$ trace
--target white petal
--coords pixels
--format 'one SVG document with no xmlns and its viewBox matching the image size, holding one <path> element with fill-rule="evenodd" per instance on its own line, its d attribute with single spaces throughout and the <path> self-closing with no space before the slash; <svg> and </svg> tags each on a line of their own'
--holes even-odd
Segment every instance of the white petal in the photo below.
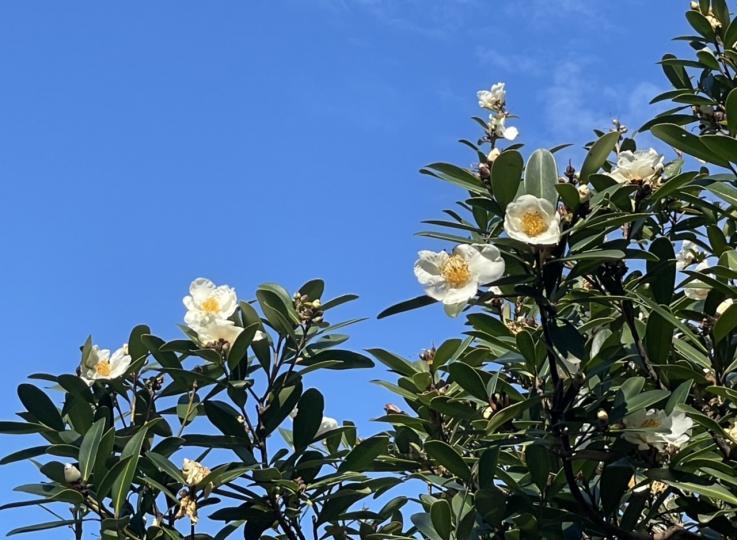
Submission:
<svg viewBox="0 0 737 540">
<path fill-rule="evenodd" d="M 467 304 L 466 302 L 461 302 L 454 304 L 444 304 L 444 309 L 445 313 L 451 317 L 456 317 L 464 309 Z"/>
<path fill-rule="evenodd" d="M 515 127 L 506 127 L 503 132 L 503 137 L 508 140 L 512 141 L 516 139 L 519 133 L 518 129 Z"/>
</svg>

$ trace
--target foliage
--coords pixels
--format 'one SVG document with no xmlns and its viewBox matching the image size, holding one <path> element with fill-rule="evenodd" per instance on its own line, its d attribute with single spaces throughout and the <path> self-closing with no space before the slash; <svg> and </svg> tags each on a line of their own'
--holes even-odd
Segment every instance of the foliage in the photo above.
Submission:
<svg viewBox="0 0 737 540">
<path fill-rule="evenodd" d="M 110 355 L 85 343 L 78 375 L 33 375 L 61 392 L 60 408 L 38 385 L 20 385 L 21 421 L 0 423 L 0 433 L 38 435 L 46 442 L 3 458 L 2 463 L 31 460 L 48 480 L 16 488 L 35 497 L 6 507 L 52 504 L 71 508 L 71 516 L 12 532 L 71 526 L 79 539 L 93 519 L 102 536 L 139 539 L 194 536 L 199 511 L 211 507 L 210 519 L 225 522 L 218 540 L 238 531 L 246 537 L 405 539 L 735 538 L 737 530 L 737 288 L 737 25 L 723 0 L 694 2 L 686 17 L 696 34 L 678 38 L 696 50 L 694 60 L 665 55 L 660 64 L 673 89 L 653 99 L 675 105 L 641 127 L 678 151 L 669 162 L 658 151 L 638 149 L 635 136 L 617 121 L 610 132 L 597 131 L 578 168 L 556 163 L 557 148 L 536 150 L 524 158 L 512 127 L 503 84 L 479 93 L 479 104 L 491 117 L 474 119 L 484 130 L 476 143 L 464 141 L 480 162 L 474 170 L 437 162 L 421 171 L 463 189 L 467 197 L 422 235 L 452 243 L 452 252 L 421 251 L 414 271 L 427 294 L 390 307 L 380 317 L 441 303 L 450 316 L 465 316 L 468 330 L 411 360 L 379 348 L 367 352 L 390 371 L 394 380 L 379 382 L 403 403 L 386 405 L 385 431 L 362 440 L 349 422 L 341 426 L 323 415 L 323 395 L 303 382 L 312 370 L 371 367 L 368 356 L 338 348 L 347 338 L 323 319 L 351 295 L 322 303 L 323 282 L 310 281 L 293 297 L 275 284 L 259 287 L 255 302 L 232 302 L 231 291 L 197 280 L 187 303 L 186 339 L 164 342 L 143 325 L 132 330 L 127 349 Z M 383 507 L 373 499 L 412 479 L 428 486 L 425 494 L 392 497 Z M 171 461 L 175 455 L 189 458 L 181 469 Z M 273 441 L 279 431 L 287 444 Z"/>
</svg>

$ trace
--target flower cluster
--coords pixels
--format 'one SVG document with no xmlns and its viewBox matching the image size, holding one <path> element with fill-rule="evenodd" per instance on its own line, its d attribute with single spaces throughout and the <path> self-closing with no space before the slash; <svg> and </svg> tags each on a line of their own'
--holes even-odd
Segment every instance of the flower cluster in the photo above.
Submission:
<svg viewBox="0 0 737 540">
<path fill-rule="evenodd" d="M 506 139 L 511 141 L 517 138 L 519 132 L 516 127 L 506 126 L 506 120 L 511 116 L 506 107 L 506 96 L 505 83 L 499 82 L 491 86 L 490 90 L 481 90 L 477 92 L 479 106 L 484 109 L 490 111 L 488 126 L 488 133 L 491 140 L 502 139 Z M 493 161 L 491 154 L 489 160 Z"/>
</svg>

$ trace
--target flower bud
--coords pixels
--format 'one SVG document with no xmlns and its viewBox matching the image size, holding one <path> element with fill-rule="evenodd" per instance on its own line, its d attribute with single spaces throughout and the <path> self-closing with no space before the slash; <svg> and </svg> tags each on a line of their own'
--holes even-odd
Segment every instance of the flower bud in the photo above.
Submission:
<svg viewBox="0 0 737 540">
<path fill-rule="evenodd" d="M 66 483 L 71 484 L 81 481 L 81 474 L 78 468 L 74 465 L 70 463 L 64 464 L 64 479 Z"/>
<path fill-rule="evenodd" d="M 597 412 L 597 419 L 601 422 L 608 422 L 609 418 L 608 414 L 605 410 L 601 409 Z"/>
</svg>

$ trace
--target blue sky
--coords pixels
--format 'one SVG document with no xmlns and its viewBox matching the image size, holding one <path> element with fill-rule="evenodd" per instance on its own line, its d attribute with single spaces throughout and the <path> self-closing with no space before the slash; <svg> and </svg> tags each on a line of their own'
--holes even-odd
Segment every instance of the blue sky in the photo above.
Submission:
<svg viewBox="0 0 737 540">
<path fill-rule="evenodd" d="M 357 292 L 362 300 L 343 310 L 344 317 L 373 316 L 390 304 L 421 293 L 411 268 L 418 249 L 442 247 L 439 243 L 414 236 L 422 220 L 436 217 L 463 194 L 417 172 L 422 165 L 441 160 L 470 166 L 473 156 L 455 141 L 479 135 L 469 117 L 478 113 L 475 92 L 501 79 L 507 82 L 508 102 L 527 148 L 588 141 L 593 127 L 606 129 L 614 115 L 633 128 L 652 115 L 647 100 L 667 86 L 656 63 L 663 53 L 679 49 L 669 38 L 687 32 L 682 13 L 689 3 L 670 0 L 528 0 L 517 2 L 470 0 L 305 0 L 106 2 L 37 1 L 0 3 L 0 175 L 4 189 L 0 214 L 3 296 L 0 325 L 3 348 L 3 376 L 0 380 L 0 417 L 9 418 L 20 408 L 14 389 L 29 372 L 72 372 L 78 361 L 78 346 L 90 332 L 101 345 L 118 347 L 136 323 L 147 323 L 161 337 L 176 338 L 188 283 L 200 275 L 233 285 L 247 299 L 260 282 L 277 281 L 292 289 L 312 277 L 324 277 L 330 294 Z M 381 346 L 414 358 L 420 349 L 461 333 L 464 324 L 431 308 L 382 321 L 370 320 L 354 328 L 353 348 Z M 381 429 L 370 421 L 393 396 L 368 382 L 385 374 L 378 368 L 370 372 L 336 373 L 312 379 L 327 396 L 326 412 L 340 420 L 357 419 L 365 435 Z M 32 479 L 32 469 L 19 465 L 4 469 L 0 503 L 16 499 L 9 487 Z M 0 534 L 26 521 L 30 512 L 8 512 L 0 518 Z M 9 453 L 23 441 L 5 438 L 2 444 Z M 582 155 L 577 148 L 560 153 L 563 160 Z"/>
</svg>

